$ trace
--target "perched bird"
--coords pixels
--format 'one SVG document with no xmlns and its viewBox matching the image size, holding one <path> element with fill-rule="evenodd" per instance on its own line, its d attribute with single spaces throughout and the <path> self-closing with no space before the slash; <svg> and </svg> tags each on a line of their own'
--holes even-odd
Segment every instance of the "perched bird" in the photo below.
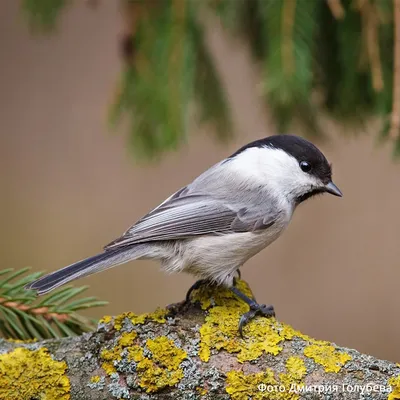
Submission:
<svg viewBox="0 0 400 400">
<path fill-rule="evenodd" d="M 40 296 L 70 281 L 99 272 L 132 260 L 145 259 L 159 260 L 165 272 L 187 272 L 200 279 L 188 292 L 205 282 L 227 287 L 250 306 L 250 311 L 243 315 L 239 323 L 240 334 L 243 325 L 256 315 L 273 316 L 274 311 L 272 306 L 259 305 L 255 300 L 247 297 L 235 287 L 235 279 L 241 266 L 249 259 L 277 239 L 288 225 L 297 206 L 314 195 L 325 193 L 342 196 L 341 192 L 332 181 L 331 166 L 320 150 L 310 142 L 300 137 L 289 135 L 276 135 L 249 143 L 227 158 L 208 169 L 192 182 L 179 190 L 129 228 L 123 235 L 106 246 L 102 253 L 75 263 L 44 276 L 29 284 L 25 288 L 36 290 Z"/>
</svg>

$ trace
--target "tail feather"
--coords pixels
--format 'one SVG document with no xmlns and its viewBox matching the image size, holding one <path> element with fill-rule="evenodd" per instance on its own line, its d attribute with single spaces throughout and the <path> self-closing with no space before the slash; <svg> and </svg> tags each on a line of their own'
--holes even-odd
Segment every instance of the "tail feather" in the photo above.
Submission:
<svg viewBox="0 0 400 400">
<path fill-rule="evenodd" d="M 127 262 L 139 258 L 143 255 L 142 246 L 134 246 L 134 247 L 122 249 L 109 250 L 89 258 L 82 260 L 46 275 L 26 285 L 24 289 L 29 289 L 36 290 L 39 296 L 40 295 L 47 293 L 58 287 L 63 285 L 73 280 L 99 272 L 103 271 L 107 269 Z"/>
</svg>

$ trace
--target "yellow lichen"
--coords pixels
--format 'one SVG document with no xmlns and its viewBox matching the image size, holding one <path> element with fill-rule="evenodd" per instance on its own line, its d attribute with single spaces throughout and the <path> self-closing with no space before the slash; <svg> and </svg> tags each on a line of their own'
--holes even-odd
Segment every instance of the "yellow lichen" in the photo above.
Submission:
<svg viewBox="0 0 400 400">
<path fill-rule="evenodd" d="M 125 312 L 127 313 L 123 313 L 115 317 L 114 318 L 114 329 L 118 330 L 117 331 L 121 330 L 123 321 L 125 320 L 125 318 L 131 319 L 137 317 L 137 315 L 132 312 Z"/>
<path fill-rule="evenodd" d="M 94 377 L 93 375 L 90 379 L 91 383 L 97 383 L 101 380 L 100 376 L 96 375 Z"/>
<path fill-rule="evenodd" d="M 275 393 L 262 390 L 260 388 L 272 387 L 279 384 L 275 378 L 272 369 L 268 369 L 264 372 L 252 374 L 245 374 L 241 371 L 231 371 L 227 373 L 226 386 L 226 391 L 232 400 L 249 400 L 247 399 L 258 400 L 268 398 L 272 399 Z"/>
<path fill-rule="evenodd" d="M 116 361 L 122 360 L 121 359 L 120 351 L 119 351 L 114 348 L 113 350 L 103 349 L 100 355 L 101 359 L 105 360 L 104 361 L 101 365 L 105 372 L 109 375 L 116 372 L 116 369 L 113 364 L 115 360 Z"/>
<path fill-rule="evenodd" d="M 109 376 L 117 371 L 114 365 L 114 361 L 121 361 L 123 351 L 127 350 L 127 359 L 136 363 L 136 368 L 139 385 L 149 393 L 158 391 L 168 386 L 175 386 L 183 377 L 183 371 L 179 367 L 180 363 L 188 356 L 185 351 L 175 346 L 173 341 L 164 336 L 158 337 L 154 339 L 148 339 L 145 344 L 150 354 L 145 356 L 142 347 L 135 343 L 137 336 L 135 331 L 128 333 L 123 333 L 119 339 L 116 346 L 111 349 L 104 349 L 101 353 L 101 357 L 104 361 L 102 367 Z"/>
<path fill-rule="evenodd" d="M 336 351 L 334 346 L 333 346 L 328 342 L 320 341 L 316 341 L 315 343 L 310 345 L 306 347 L 304 351 L 304 355 L 308 357 L 313 359 L 316 363 L 322 365 L 326 372 L 339 372 L 341 368 L 346 362 L 351 360 L 352 358 L 349 354 L 342 352 Z"/>
<path fill-rule="evenodd" d="M 18 348 L 8 353 L 0 355 L 0 400 L 7 400 L 35 399 L 52 400 L 70 400 L 70 382 L 65 373 L 67 369 L 67 363 L 53 360 L 45 347 L 34 351 L 23 348 Z"/>
<path fill-rule="evenodd" d="M 299 357 L 291 356 L 286 362 L 286 368 L 287 372 L 279 374 L 280 385 L 284 387 L 284 392 L 278 392 L 278 394 L 287 400 L 296 400 L 300 398 L 298 391 L 299 388 L 304 387 L 304 382 L 301 382 L 305 376 L 307 371 L 303 360 Z"/>
<path fill-rule="evenodd" d="M 207 287 L 202 287 L 193 293 L 192 301 L 200 302 L 202 308 L 208 311 L 205 322 L 200 329 L 201 341 L 199 355 L 200 359 L 205 362 L 209 361 L 212 349 L 218 350 L 223 349 L 230 353 L 237 353 L 237 361 L 242 362 L 258 359 L 263 353 L 278 355 L 282 350 L 283 341 L 295 338 L 301 338 L 309 344 L 304 353 L 308 357 L 312 358 L 316 362 L 324 366 L 326 372 L 338 372 L 347 361 L 351 360 L 351 356 L 346 353 L 336 351 L 330 343 L 316 340 L 294 329 L 289 325 L 278 322 L 273 318 L 259 317 L 249 322 L 244 328 L 244 340 L 238 334 L 238 325 L 241 315 L 249 310 L 248 305 L 239 299 L 228 289 L 218 289 Z M 245 282 L 238 280 L 238 289 L 250 297 L 251 291 Z"/>
<path fill-rule="evenodd" d="M 100 319 L 99 322 L 100 323 L 107 324 L 111 322 L 112 320 L 112 316 L 108 315 L 104 316 L 102 316 L 104 317 Z"/>
<path fill-rule="evenodd" d="M 228 302 L 231 306 L 240 307 L 246 311 L 250 310 L 249 309 L 248 305 L 241 300 L 228 289 L 220 288 L 216 288 L 212 286 L 207 286 L 205 285 L 193 291 L 191 298 L 191 302 L 195 303 L 196 302 L 200 303 L 202 309 L 205 310 L 209 309 L 213 305 L 226 305 Z M 237 288 L 243 293 L 247 296 L 251 297 L 252 293 L 249 287 L 245 282 L 241 280 L 237 280 Z"/>
<path fill-rule="evenodd" d="M 18 339 L 9 338 L 5 340 L 9 341 L 8 342 L 20 344 L 33 343 L 37 342 L 37 338 L 29 339 L 22 340 Z"/>
<path fill-rule="evenodd" d="M 281 336 L 285 338 L 285 340 L 290 340 L 296 337 L 302 339 L 311 343 L 317 342 L 315 339 L 307 335 L 300 332 L 300 331 L 296 330 L 292 327 L 291 326 L 284 323 L 281 323 L 279 327 L 278 328 Z"/>
<path fill-rule="evenodd" d="M 196 391 L 197 391 L 199 395 L 203 396 L 207 394 L 207 390 L 204 388 L 200 387 L 196 387 Z"/>
<path fill-rule="evenodd" d="M 131 331 L 133 332 L 123 334 L 119 339 L 119 341 L 118 341 L 121 346 L 124 347 L 132 346 L 137 336 L 137 334 L 135 331 Z"/>
<path fill-rule="evenodd" d="M 302 381 L 306 374 L 306 368 L 303 360 L 298 357 L 290 357 L 286 362 L 286 368 L 287 372 L 279 374 L 279 379 L 276 379 L 272 368 L 265 371 L 253 374 L 245 374 L 241 371 L 231 371 L 227 373 L 226 387 L 226 391 L 233 400 L 247 400 L 250 398 L 256 400 L 260 399 L 289 400 L 298 400 L 300 397 L 298 393 L 298 389 L 305 385 Z"/>
<path fill-rule="evenodd" d="M 166 321 L 165 317 L 167 316 L 168 312 L 168 310 L 167 309 L 157 308 L 155 312 L 147 314 L 147 319 L 152 321 L 155 322 L 161 323 L 165 323 Z"/>
<path fill-rule="evenodd" d="M 134 342 L 137 337 L 137 333 L 134 331 L 130 332 L 122 333 L 118 340 L 118 344 L 111 349 L 112 350 L 107 349 L 103 349 L 100 355 L 101 359 L 104 360 L 102 367 L 107 374 L 110 375 L 116 372 L 116 369 L 114 365 L 114 361 L 120 361 L 122 358 L 121 354 L 124 348 L 130 347 L 134 345 Z"/>
<path fill-rule="evenodd" d="M 136 313 L 129 313 L 129 318 L 133 324 L 144 324 L 146 321 L 148 314 L 146 313 L 139 315 L 134 314 Z"/>
<path fill-rule="evenodd" d="M 287 360 L 286 364 L 286 368 L 288 372 L 291 376 L 293 380 L 300 380 L 304 377 L 305 377 L 307 371 L 303 360 L 302 359 L 298 357 L 292 356 Z"/>
<path fill-rule="evenodd" d="M 180 364 L 187 356 L 186 352 L 180 348 L 176 347 L 173 341 L 164 336 L 162 336 L 153 340 L 151 339 L 147 340 L 146 345 L 148 349 L 152 352 L 152 360 L 161 365 L 171 370 L 177 370 Z"/>
<path fill-rule="evenodd" d="M 138 362 L 137 366 L 138 376 L 140 380 L 138 384 L 149 393 L 158 391 L 168 386 L 175 386 L 183 377 L 183 370 L 179 368 L 180 363 L 188 356 L 185 351 L 175 346 L 174 341 L 162 336 L 153 340 L 149 338 L 146 342 L 146 347 L 151 351 L 151 359 L 144 357 L 140 349 L 136 349 L 136 354 L 131 352 L 129 356 Z"/>
<path fill-rule="evenodd" d="M 138 346 L 133 346 L 129 348 L 128 349 L 128 359 L 137 363 L 138 363 L 144 359 L 143 352 L 142 348 Z"/>
<path fill-rule="evenodd" d="M 134 325 L 143 324 L 147 321 L 151 321 L 161 323 L 165 323 L 166 321 L 165 317 L 166 317 L 168 311 L 166 309 L 162 309 L 158 308 L 155 312 L 151 313 L 146 313 L 138 315 L 132 312 L 126 312 L 114 317 L 114 327 L 117 331 L 121 330 L 123 322 L 126 318 L 130 320 Z M 108 315 L 100 321 L 108 321 L 105 323 L 111 322 L 111 320 L 108 320 Z"/>
<path fill-rule="evenodd" d="M 156 392 L 168 386 L 173 386 L 177 384 L 182 379 L 184 375 L 182 369 L 174 370 L 170 370 L 166 368 L 156 367 L 152 361 L 146 358 L 138 364 L 137 368 L 140 378 L 139 385 L 146 390 L 147 393 L 151 393 Z"/>
<path fill-rule="evenodd" d="M 261 356 L 264 352 L 268 354 L 276 355 L 280 353 L 282 349 L 281 343 L 285 340 L 289 340 L 296 336 L 310 341 L 314 340 L 302 334 L 291 327 L 282 323 L 277 323 L 274 317 L 268 319 L 264 317 L 256 318 L 244 327 L 245 340 L 241 339 L 238 333 L 238 325 L 241 315 L 249 310 L 248 305 L 236 297 L 231 291 L 222 289 L 211 291 L 213 289 L 205 287 L 194 292 L 193 301 L 197 301 L 201 303 L 202 308 L 208 309 L 208 314 L 200 330 L 201 339 L 199 356 L 202 361 L 207 362 L 209 359 L 213 348 L 218 350 L 223 349 L 231 353 L 238 353 L 237 358 L 239 362 L 254 360 Z M 245 282 L 238 280 L 238 289 L 250 297 L 251 293 Z M 208 301 L 212 297 L 214 306 Z"/>
<path fill-rule="evenodd" d="M 392 390 L 388 397 L 388 400 L 399 400 L 400 398 L 400 376 L 396 376 L 398 377 L 393 377 L 389 379 L 388 383 L 392 386 Z"/>
</svg>

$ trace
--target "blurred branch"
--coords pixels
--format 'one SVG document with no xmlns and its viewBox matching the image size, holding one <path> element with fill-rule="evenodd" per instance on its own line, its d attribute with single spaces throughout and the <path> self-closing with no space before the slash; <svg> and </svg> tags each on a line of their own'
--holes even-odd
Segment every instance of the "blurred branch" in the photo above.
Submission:
<svg viewBox="0 0 400 400">
<path fill-rule="evenodd" d="M 295 62 L 293 52 L 293 37 L 292 39 L 295 15 L 296 5 L 296 0 L 284 0 L 284 8 L 282 14 L 283 21 L 282 22 L 283 37 L 282 46 L 282 63 L 286 74 L 291 75 L 295 66 Z"/>
<path fill-rule="evenodd" d="M 341 0 L 327 0 L 328 5 L 333 15 L 336 19 L 341 19 L 344 17 L 345 13 Z"/>
<path fill-rule="evenodd" d="M 129 123 L 129 148 L 136 156 L 153 158 L 186 142 L 194 120 L 214 124 L 218 139 L 228 138 L 232 129 L 230 103 L 214 65 L 215 61 L 209 52 L 203 33 L 204 28 L 199 17 L 204 6 L 215 13 L 232 35 L 241 35 L 252 49 L 255 61 L 265 68 L 260 80 L 261 93 L 276 120 L 281 132 L 287 131 L 293 122 L 301 122 L 309 134 L 319 137 L 323 137 L 323 128 L 319 126 L 319 113 L 326 111 L 334 118 L 346 124 L 363 121 L 373 116 L 379 116 L 384 121 L 391 121 L 382 132 L 382 137 L 395 139 L 395 149 L 400 149 L 400 71 L 398 26 L 399 0 L 213 0 L 121 0 L 123 20 L 123 34 L 119 43 L 124 64 L 115 99 L 110 109 L 110 123 L 113 128 L 126 118 Z M 61 12 L 73 0 L 22 0 L 23 11 L 32 25 L 46 30 L 54 26 Z"/>
<path fill-rule="evenodd" d="M 169 318 L 165 309 L 153 313 L 140 315 L 129 312 L 113 318 L 105 316 L 96 331 L 82 336 L 34 343 L 15 343 L 0 340 L 0 399 L 14 400 L 47 399 L 67 400 L 122 399 L 169 399 L 174 400 L 201 399 L 205 400 L 230 399 L 235 400 L 260 399 L 323 399 L 328 398 L 352 400 L 363 398 L 396 400 L 400 398 L 400 366 L 328 342 L 316 340 L 275 319 L 257 318 L 245 327 L 245 339 L 240 339 L 237 330 L 240 313 L 249 309 L 226 289 L 204 288 L 194 293 L 194 302 Z M 244 282 L 240 281 L 241 289 L 251 293 Z"/>
<path fill-rule="evenodd" d="M 394 58 L 393 81 L 393 106 L 391 119 L 390 136 L 395 139 L 398 139 L 400 134 L 400 0 L 393 0 L 393 10 L 395 19 L 394 32 L 395 30 L 394 51 Z"/>
<path fill-rule="evenodd" d="M 76 313 L 80 310 L 106 305 L 108 302 L 100 301 L 93 297 L 81 298 L 76 298 L 88 288 L 86 287 L 75 288 L 69 287 L 64 287 L 38 300 L 34 292 L 25 290 L 23 285 L 40 277 L 42 273 L 27 274 L 29 267 L 15 271 L 11 269 L 0 270 L 0 333 L 4 338 L 21 340 L 34 339 L 43 339 L 79 335 L 94 328 L 95 324 L 94 320 L 82 316 Z"/>
<path fill-rule="evenodd" d="M 30 27 L 34 31 L 39 32 L 37 31 L 47 32 L 52 31 L 55 27 L 58 19 L 62 10 L 71 2 L 67 0 L 22 0 L 22 9 Z"/>
</svg>

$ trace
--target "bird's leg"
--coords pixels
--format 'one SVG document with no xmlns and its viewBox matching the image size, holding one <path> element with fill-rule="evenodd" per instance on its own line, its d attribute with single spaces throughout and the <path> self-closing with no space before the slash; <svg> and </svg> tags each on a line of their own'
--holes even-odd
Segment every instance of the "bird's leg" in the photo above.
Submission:
<svg viewBox="0 0 400 400">
<path fill-rule="evenodd" d="M 240 335 L 243 339 L 243 326 L 253 319 L 255 316 L 260 315 L 267 317 L 274 317 L 275 313 L 274 309 L 272 305 L 266 305 L 262 304 L 262 305 L 258 304 L 255 300 L 250 298 L 244 294 L 236 287 L 234 281 L 234 285 L 229 289 L 237 296 L 248 304 L 251 310 L 242 315 L 239 322 L 239 327 L 238 327 Z"/>
<path fill-rule="evenodd" d="M 211 285 L 211 283 L 209 280 L 205 279 L 199 279 L 201 280 L 197 280 L 189 289 L 186 294 L 185 300 L 185 304 L 189 304 L 191 300 L 191 295 L 193 291 L 198 289 L 202 286 L 207 285 Z"/>
<path fill-rule="evenodd" d="M 207 285 L 211 286 L 216 284 L 212 282 L 208 279 L 199 279 L 201 280 L 197 280 L 188 290 L 185 299 L 184 303 L 186 304 L 190 303 L 190 298 L 193 291 L 198 289 L 202 286 Z M 239 269 L 236 270 L 239 279 L 241 279 L 241 273 Z M 235 279 L 237 278 L 234 278 L 234 285 L 235 283 Z"/>
<path fill-rule="evenodd" d="M 213 284 L 210 280 L 206 279 L 200 279 L 195 282 L 189 289 L 186 294 L 185 299 L 185 300 L 179 303 L 175 304 L 171 304 L 171 305 L 167 307 L 171 315 L 177 313 L 182 310 L 188 305 L 191 303 L 191 295 L 193 291 L 198 289 L 203 286 L 207 285 L 211 285 Z"/>
</svg>

